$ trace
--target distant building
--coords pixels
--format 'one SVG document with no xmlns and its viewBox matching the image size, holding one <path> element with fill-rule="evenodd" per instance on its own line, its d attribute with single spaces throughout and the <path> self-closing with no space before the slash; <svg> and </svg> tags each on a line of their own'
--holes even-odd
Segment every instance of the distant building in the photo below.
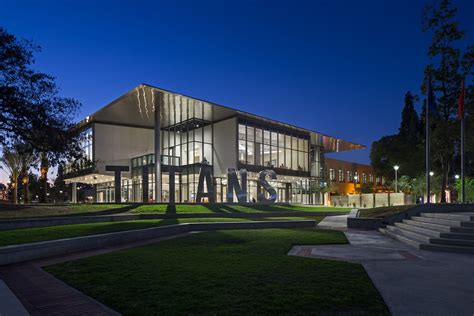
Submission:
<svg viewBox="0 0 474 316">
<path fill-rule="evenodd" d="M 325 166 L 326 177 L 330 182 L 330 193 L 342 195 L 365 193 L 361 191 L 381 192 L 385 191 L 385 180 L 382 176 L 377 176 L 374 169 L 369 165 L 350 162 L 326 157 L 324 162 Z"/>
</svg>

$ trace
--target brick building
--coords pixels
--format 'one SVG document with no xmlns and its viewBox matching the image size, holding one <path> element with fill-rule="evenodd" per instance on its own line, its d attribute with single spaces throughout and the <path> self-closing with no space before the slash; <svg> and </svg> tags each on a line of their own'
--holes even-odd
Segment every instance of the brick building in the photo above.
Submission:
<svg viewBox="0 0 474 316">
<path fill-rule="evenodd" d="M 330 193 L 343 195 L 348 194 L 354 194 L 374 192 L 381 192 L 385 191 L 385 180 L 383 177 L 377 176 L 374 170 L 370 165 L 362 164 L 325 157 L 324 165 L 325 164 L 326 179 L 330 180 Z"/>
</svg>

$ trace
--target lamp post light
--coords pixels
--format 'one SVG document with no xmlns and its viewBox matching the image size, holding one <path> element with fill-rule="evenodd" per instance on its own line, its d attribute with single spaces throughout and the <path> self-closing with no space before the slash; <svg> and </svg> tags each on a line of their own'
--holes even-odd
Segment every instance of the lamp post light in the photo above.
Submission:
<svg viewBox="0 0 474 316">
<path fill-rule="evenodd" d="M 396 165 L 393 167 L 395 171 L 395 192 L 398 193 L 398 173 L 399 167 L 400 166 Z"/>
<path fill-rule="evenodd" d="M 457 174 L 454 176 L 456 180 L 457 180 L 461 177 Z"/>
<path fill-rule="evenodd" d="M 429 173 L 430 176 L 433 176 L 434 174 L 433 170 L 432 172 L 431 170 Z"/>
</svg>

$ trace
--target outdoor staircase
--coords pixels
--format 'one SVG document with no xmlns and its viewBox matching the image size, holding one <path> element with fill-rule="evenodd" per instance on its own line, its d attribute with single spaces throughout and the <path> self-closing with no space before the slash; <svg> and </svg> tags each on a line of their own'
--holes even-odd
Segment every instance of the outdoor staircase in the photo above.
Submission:
<svg viewBox="0 0 474 316">
<path fill-rule="evenodd" d="M 379 231 L 400 241 L 420 249 L 438 251 L 465 253 L 470 253 L 474 254 L 474 213 L 421 213 L 420 216 L 414 216 L 409 219 L 405 219 L 401 222 L 395 222 L 394 225 L 389 225 L 385 228 L 380 228 Z"/>
</svg>

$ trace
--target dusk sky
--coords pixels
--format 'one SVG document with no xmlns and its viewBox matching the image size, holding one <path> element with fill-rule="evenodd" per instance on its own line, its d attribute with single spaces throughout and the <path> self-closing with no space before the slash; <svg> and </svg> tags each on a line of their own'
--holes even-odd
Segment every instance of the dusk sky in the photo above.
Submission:
<svg viewBox="0 0 474 316">
<path fill-rule="evenodd" d="M 55 75 L 64 95 L 78 99 L 83 105 L 78 119 L 90 114 L 141 83 L 145 83 L 286 122 L 366 145 L 369 149 L 337 154 L 332 157 L 368 163 L 371 143 L 382 136 L 397 133 L 404 95 L 408 89 L 418 94 L 425 66 L 429 61 L 426 55 L 431 36 L 421 31 L 421 18 L 425 1 L 165 1 L 42 1 L 0 0 L 0 24 L 10 32 L 42 46 L 42 52 L 36 56 L 36 69 Z M 459 19 L 463 28 L 469 30 L 468 41 L 474 43 L 474 1 L 453 1 L 459 8 Z"/>
</svg>

